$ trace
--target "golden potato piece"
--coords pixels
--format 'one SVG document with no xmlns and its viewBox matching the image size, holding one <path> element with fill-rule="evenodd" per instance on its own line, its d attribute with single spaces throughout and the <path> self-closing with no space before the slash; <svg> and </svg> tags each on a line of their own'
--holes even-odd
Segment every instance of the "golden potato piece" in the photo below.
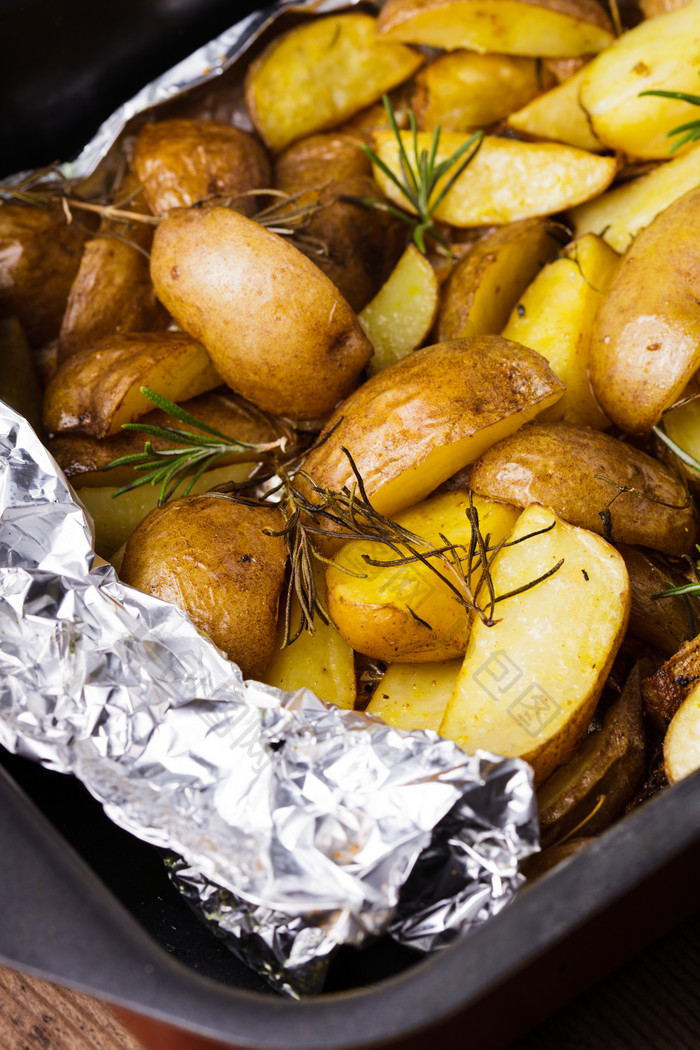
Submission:
<svg viewBox="0 0 700 1050">
<path fill-rule="evenodd" d="M 131 163 L 135 175 L 143 185 L 151 209 L 155 215 L 163 215 L 173 208 L 188 207 L 212 195 L 234 196 L 270 185 L 270 166 L 264 150 L 254 137 L 235 127 L 212 120 L 198 119 L 174 119 L 144 125 L 136 137 Z M 242 197 L 234 202 L 235 207 L 246 214 L 253 214 L 260 208 L 256 197 Z"/>
<path fill-rule="evenodd" d="M 438 57 L 415 76 L 416 85 L 411 104 L 420 129 L 429 132 L 437 126 L 456 132 L 472 130 L 492 125 L 524 106 L 542 91 L 541 72 L 535 59 L 499 54 L 479 54 L 472 51 L 456 51 Z"/>
<path fill-rule="evenodd" d="M 664 760 L 667 776 L 670 783 L 675 783 L 694 772 L 700 768 L 700 686 L 696 686 L 673 717 L 664 741 Z"/>
<path fill-rule="evenodd" d="M 224 498 L 198 496 L 174 501 L 151 513 L 133 534 L 127 545 L 121 569 L 122 580 L 140 590 L 176 605 L 236 663 L 246 678 L 262 677 L 273 653 L 279 597 L 283 585 L 287 553 L 283 539 L 264 532 L 283 528 L 281 512 L 271 507 L 249 507 Z"/>
<path fill-rule="evenodd" d="M 541 844 L 546 848 L 582 825 L 586 834 L 594 835 L 602 831 L 622 815 L 626 805 L 642 784 L 646 768 L 646 746 L 643 708 L 641 694 L 641 675 L 652 666 L 648 660 L 641 665 L 636 665 L 630 673 L 620 698 L 607 710 L 602 728 L 598 731 L 588 735 L 575 755 L 551 776 L 538 792 L 538 800 Z"/>
<path fill-rule="evenodd" d="M 567 761 L 584 736 L 626 628 L 629 612 L 629 584 L 624 562 L 615 549 L 599 537 L 558 520 L 548 509 L 534 505 L 524 510 L 510 539 L 523 541 L 500 551 L 491 570 L 496 595 L 507 595 L 562 564 L 551 576 L 521 593 L 507 598 L 497 606 L 498 621 L 491 627 L 475 620 L 463 666 L 439 730 L 469 752 L 478 748 L 509 757 L 520 757 L 531 763 L 539 784 L 561 763 Z"/>
<path fill-rule="evenodd" d="M 696 527 L 692 504 L 681 479 L 647 454 L 600 431 L 564 422 L 533 424 L 490 448 L 472 468 L 469 480 L 474 491 L 490 498 L 524 506 L 542 504 L 570 523 L 605 536 L 607 524 L 613 541 L 647 546 L 669 554 L 685 554 L 694 551 Z"/>
<path fill-rule="evenodd" d="M 329 279 L 305 256 L 282 238 L 235 211 L 222 207 L 172 211 L 156 230 L 151 256 L 151 272 L 157 295 L 181 327 L 203 343 L 222 378 L 234 389 L 264 410 L 296 419 L 312 419 L 325 416 L 354 386 L 372 351 L 352 309 Z"/>
<path fill-rule="evenodd" d="M 355 650 L 373 658 L 389 662 L 420 662 L 444 660 L 465 652 L 473 614 L 460 598 L 467 596 L 463 584 L 447 565 L 435 557 L 427 560 L 443 578 L 422 562 L 384 567 L 367 564 L 366 557 L 378 561 L 395 560 L 409 549 L 398 543 L 399 554 L 380 542 L 359 540 L 345 543 L 326 570 L 328 611 L 340 633 Z M 469 549 L 472 536 L 468 494 L 456 491 L 433 497 L 397 516 L 397 523 L 438 549 L 444 548 L 444 537 L 461 551 Z M 490 536 L 490 544 L 494 546 L 509 534 L 519 514 L 516 508 L 477 498 L 475 502 L 482 537 Z M 474 558 L 472 587 L 476 589 L 481 573 Z M 460 594 L 455 594 L 444 578 L 457 585 Z M 418 545 L 414 548 L 424 554 L 428 548 Z"/>
<path fill-rule="evenodd" d="M 381 718 L 389 724 L 404 730 L 438 730 L 446 707 L 452 694 L 462 663 L 459 658 L 445 662 L 416 664 L 412 663 L 395 663 L 390 666 L 377 687 L 367 708 L 367 713 Z"/>
<path fill-rule="evenodd" d="M 700 464 L 700 388 L 698 388 L 697 374 L 681 394 L 680 403 L 666 412 L 663 417 L 662 426 L 664 432 L 678 448 Z M 700 495 L 700 471 L 685 461 L 655 435 L 655 455 L 667 465 L 681 474 L 693 495 Z"/>
<path fill-rule="evenodd" d="M 47 208 L 3 202 L 0 208 L 0 314 L 17 317 L 31 346 L 37 348 L 54 339 L 58 334 L 71 286 L 79 268 L 84 244 L 90 234 L 81 223 L 68 223 L 61 207 Z"/>
<path fill-rule="evenodd" d="M 132 333 L 108 337 L 72 355 L 59 368 L 45 392 L 43 421 L 46 432 L 53 433 L 80 428 L 85 433 L 100 438 L 119 433 L 122 424 L 134 421 L 152 410 L 152 403 L 140 393 L 141 386 L 147 386 L 177 403 L 221 385 L 221 378 L 215 370 L 203 346 L 184 333 L 169 331 L 160 333 Z"/>
<path fill-rule="evenodd" d="M 591 129 L 588 117 L 579 100 L 580 87 L 585 71 L 585 67 L 544 94 L 535 98 L 516 112 L 512 112 L 507 121 L 508 125 L 521 132 L 538 137 L 562 142 L 587 151 L 596 152 L 605 148 Z"/>
<path fill-rule="evenodd" d="M 651 96 L 638 97 L 643 91 L 659 90 L 697 93 L 700 62 L 700 35 L 698 31 L 700 0 L 691 0 L 688 4 L 676 10 L 641 23 L 617 39 L 603 54 L 596 57 L 586 68 L 581 85 L 580 101 L 589 116 L 595 135 L 609 147 L 641 159 L 667 158 L 671 143 L 667 135 L 672 129 L 696 117 L 695 111 L 687 102 Z"/>
<path fill-rule="evenodd" d="M 479 240 L 453 270 L 443 290 L 437 329 L 438 338 L 442 341 L 474 335 L 497 334 L 501 332 L 518 300 L 539 271 L 555 254 L 559 245 L 554 227 L 536 219 L 527 219 L 487 233 Z"/>
<path fill-rule="evenodd" d="M 331 16 L 300 25 L 274 40 L 262 54 L 251 63 L 246 76 L 245 92 L 249 113 L 264 141 L 275 151 L 281 150 L 292 141 L 339 124 L 379 99 L 385 93 L 408 78 L 423 61 L 420 54 L 402 45 L 377 40 L 375 33 L 376 20 L 369 15 L 351 13 Z"/>
<path fill-rule="evenodd" d="M 434 211 L 435 218 L 456 226 L 501 225 L 530 217 L 550 215 L 590 199 L 605 190 L 615 175 L 617 163 L 613 157 L 602 157 L 558 143 L 538 143 L 486 136 L 478 153 Z M 398 144 L 393 132 L 375 133 L 375 145 L 378 156 L 400 180 L 401 172 Z M 437 163 L 450 157 L 465 141 L 465 134 L 443 131 L 437 153 Z M 392 202 L 410 210 L 408 203 L 384 172 L 375 166 L 374 175 L 382 191 Z M 418 132 L 418 150 L 430 152 L 433 135 Z M 402 132 L 402 138 L 409 157 L 413 157 L 413 140 L 409 132 Z M 448 171 L 435 189 L 436 196 L 452 173 Z"/>
<path fill-rule="evenodd" d="M 571 215 L 577 237 L 589 232 L 599 234 L 617 253 L 622 253 L 629 248 L 635 236 L 652 222 L 654 218 L 682 196 L 700 185 L 700 144 L 688 151 L 663 164 L 656 167 L 649 173 L 616 186 L 600 196 L 573 209 Z"/>
<path fill-rule="evenodd" d="M 565 57 L 599 52 L 613 41 L 612 25 L 603 7 L 593 0 L 505 0 L 387 0 L 378 22 L 378 33 L 391 39 L 449 49 L 462 48 L 483 52 L 497 52 L 538 57 Z"/>
<path fill-rule="evenodd" d="M 677 401 L 691 377 L 700 368 L 700 192 L 699 188 L 685 195 L 658 215 L 637 237 L 623 258 L 598 314 L 591 355 L 591 379 L 595 395 L 608 417 L 625 431 L 646 434 L 660 419 L 664 410 Z"/>
<path fill-rule="evenodd" d="M 566 387 L 566 394 L 548 412 L 546 418 L 559 419 L 604 429 L 610 424 L 593 395 L 589 378 L 591 344 L 596 316 L 604 294 L 611 283 L 619 261 L 617 254 L 595 235 L 588 234 L 571 243 L 558 258 L 542 269 L 521 297 L 502 333 L 507 338 L 528 346 L 542 354 Z"/>
<path fill-rule="evenodd" d="M 397 362 L 422 344 L 430 332 L 437 312 L 439 296 L 438 278 L 430 262 L 411 243 L 405 251 L 387 280 L 377 294 L 358 315 L 358 319 L 374 350 L 370 365 L 371 372 L 375 373 Z"/>
<path fill-rule="evenodd" d="M 320 486 L 338 491 L 354 477 L 342 447 L 348 448 L 364 481 L 366 491 L 376 509 L 388 517 L 417 503 L 497 440 L 518 428 L 561 396 L 562 386 L 539 354 L 494 335 L 439 344 L 419 350 L 374 376 L 337 408 L 324 431 L 336 427 L 325 442 L 309 454 L 303 467 Z"/>
</svg>

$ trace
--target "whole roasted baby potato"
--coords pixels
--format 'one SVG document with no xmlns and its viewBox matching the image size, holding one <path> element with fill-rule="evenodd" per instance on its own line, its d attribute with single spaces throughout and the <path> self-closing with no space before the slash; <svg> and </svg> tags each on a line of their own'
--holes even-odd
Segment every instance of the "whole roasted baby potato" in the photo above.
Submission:
<svg viewBox="0 0 700 1050">
<path fill-rule="evenodd" d="M 231 388 L 265 410 L 295 419 L 312 419 L 324 416 L 352 390 L 373 351 L 349 305 L 329 279 L 298 250 L 257 223 L 226 207 L 179 209 L 167 214 L 156 231 L 151 256 L 151 273 L 157 295 L 183 329 L 203 343 L 222 378 Z"/>
<path fill-rule="evenodd" d="M 681 478 L 647 454 L 600 431 L 579 425 L 559 422 L 532 424 L 490 448 L 472 468 L 469 482 L 476 493 L 522 506 L 538 503 L 551 508 L 565 520 L 620 542 L 648 546 L 668 554 L 688 554 L 694 550 L 696 527 L 693 505 Z"/>
<path fill-rule="evenodd" d="M 151 512 L 133 534 L 127 545 L 121 570 L 122 580 L 140 590 L 177 605 L 239 666 L 245 677 L 260 677 L 265 671 L 274 649 L 278 605 L 284 577 L 287 554 L 283 538 L 267 534 L 284 527 L 282 516 L 276 508 L 250 507 L 216 496 L 198 496 L 177 500 Z"/>
<path fill-rule="evenodd" d="M 163 215 L 173 208 L 188 207 L 211 195 L 229 195 L 234 197 L 270 185 L 270 167 L 265 151 L 254 137 L 232 126 L 211 120 L 175 119 L 145 125 L 136 137 L 132 159 L 132 169 L 144 188 L 147 199 L 154 214 Z M 260 207 L 255 197 L 242 196 L 235 202 L 235 207 L 246 214 L 254 214 Z"/>
</svg>

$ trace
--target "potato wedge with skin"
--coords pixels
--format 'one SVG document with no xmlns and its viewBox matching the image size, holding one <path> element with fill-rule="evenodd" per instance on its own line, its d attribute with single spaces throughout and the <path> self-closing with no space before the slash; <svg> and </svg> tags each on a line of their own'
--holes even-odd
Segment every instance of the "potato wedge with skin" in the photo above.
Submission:
<svg viewBox="0 0 700 1050">
<path fill-rule="evenodd" d="M 697 384 L 697 372 L 695 377 L 682 393 L 677 407 L 672 407 L 663 415 L 662 424 L 663 431 L 681 450 L 700 463 L 700 389 Z M 655 434 L 654 441 L 654 451 L 657 457 L 668 466 L 681 474 L 693 495 L 700 495 L 700 472 L 681 458 Z M 685 401 L 686 397 L 693 399 Z"/>
<path fill-rule="evenodd" d="M 110 485 L 118 487 L 131 483 L 137 476 L 130 465 L 120 466 L 105 473 L 105 468 L 116 459 L 143 451 L 146 438 L 142 432 L 122 431 L 112 436 L 100 439 L 78 432 L 58 434 L 47 442 L 47 446 L 68 478 L 79 488 Z M 181 403 L 182 408 L 206 424 L 243 442 L 253 444 L 273 442 L 283 434 L 271 424 L 270 420 L 251 405 L 229 393 L 213 391 Z M 140 423 L 195 432 L 195 428 L 156 408 L 140 418 Z M 165 439 L 149 435 L 148 439 L 155 450 L 172 446 Z M 233 453 L 218 461 L 219 465 L 236 462 L 239 454 Z"/>
<path fill-rule="evenodd" d="M 351 13 L 330 16 L 300 25 L 274 40 L 249 66 L 245 83 L 246 103 L 252 120 L 262 138 L 271 149 L 278 151 L 297 139 L 336 126 L 378 100 L 383 94 L 404 81 L 421 65 L 423 58 L 419 53 L 402 45 L 378 40 L 375 33 L 376 20 L 369 15 Z"/>
<path fill-rule="evenodd" d="M 188 207 L 212 195 L 237 195 L 270 186 L 270 165 L 264 150 L 253 136 L 233 126 L 207 119 L 174 119 L 144 125 L 136 136 L 131 162 L 133 172 L 144 187 L 145 195 L 154 214 L 163 215 L 173 208 Z M 254 214 L 261 206 L 255 197 L 242 197 L 234 202 L 237 209 L 246 214 Z"/>
<path fill-rule="evenodd" d="M 314 419 L 324 416 L 352 389 L 373 351 L 352 310 L 335 286 L 308 258 L 280 237 L 231 209 L 217 207 L 171 211 L 156 231 L 151 256 L 151 274 L 158 297 L 183 329 L 202 342 L 225 383 L 262 409 L 295 419 Z"/>
<path fill-rule="evenodd" d="M 500 225 L 535 216 L 550 215 L 595 197 L 606 189 L 616 173 L 617 163 L 613 157 L 602 157 L 558 143 L 538 143 L 486 136 L 475 157 L 434 211 L 435 218 L 456 226 Z M 376 132 L 375 146 L 378 156 L 400 180 L 401 174 L 398 144 L 393 132 Z M 437 154 L 438 163 L 450 157 L 465 141 L 466 135 L 454 132 L 443 132 Z M 392 202 L 410 210 L 406 200 L 385 174 L 375 165 L 374 176 L 382 191 Z M 418 132 L 418 151 L 431 150 L 432 134 Z M 411 134 L 403 131 L 402 138 L 409 157 L 414 154 Z M 450 176 L 449 171 L 436 186 L 436 196 Z"/>
<path fill-rule="evenodd" d="M 685 700 L 675 715 L 670 725 L 664 741 L 664 760 L 667 777 L 670 783 L 676 783 L 700 768 L 700 687 L 696 687 Z"/>
<path fill-rule="evenodd" d="M 439 56 L 415 76 L 416 87 L 410 103 L 421 131 L 431 131 L 437 127 L 456 132 L 486 127 L 497 122 L 525 105 L 542 91 L 541 72 L 535 59 L 499 54 L 480 54 L 468 51 L 457 51 Z"/>
<path fill-rule="evenodd" d="M 526 4 L 512 0 L 388 0 L 381 13 L 377 27 L 378 33 L 386 38 L 448 49 L 463 48 L 484 52 L 500 52 L 520 55 L 564 57 L 598 52 L 609 45 L 614 39 L 612 25 L 604 8 L 593 0 L 529 0 Z"/>
<path fill-rule="evenodd" d="M 280 511 L 271 507 L 251 507 L 209 495 L 176 500 L 151 513 L 133 534 L 127 545 L 121 569 L 121 578 L 131 586 L 176 605 L 236 663 L 246 678 L 263 676 L 274 649 L 278 603 L 284 580 L 287 552 L 283 538 L 264 532 L 284 528 Z"/>
<path fill-rule="evenodd" d="M 377 687 L 366 709 L 367 713 L 381 718 L 390 725 L 403 730 L 438 730 L 446 707 L 452 694 L 462 663 L 460 658 L 444 662 L 416 664 L 395 663 L 390 666 Z"/>
<path fill-rule="evenodd" d="M 696 94 L 698 90 L 698 69 L 700 65 L 700 0 L 691 0 L 686 6 L 641 23 L 617 39 L 602 55 L 598 55 L 588 66 L 582 79 L 580 100 L 591 121 L 594 134 L 609 147 L 640 159 L 667 158 L 671 143 L 666 133 L 696 117 L 694 110 L 686 101 L 650 96 L 639 97 L 640 93 L 651 90 L 677 91 Z"/>
<path fill-rule="evenodd" d="M 498 621 L 490 628 L 477 619 L 473 626 L 465 659 L 452 697 L 438 731 L 470 752 L 478 748 L 509 757 L 521 757 L 533 766 L 536 783 L 542 783 L 556 767 L 567 760 L 583 738 L 626 629 L 629 612 L 629 583 L 623 560 L 611 545 L 593 534 L 560 521 L 547 509 L 535 505 L 524 510 L 510 539 L 522 541 L 501 550 L 491 569 L 496 595 L 506 595 L 541 576 L 563 561 L 556 573 L 523 592 L 504 599 L 497 607 Z"/>
<path fill-rule="evenodd" d="M 617 252 L 622 253 L 629 248 L 635 236 L 652 222 L 654 218 L 682 196 L 700 185 L 700 143 L 687 152 L 655 168 L 647 174 L 615 186 L 599 197 L 572 209 L 571 216 L 577 236 L 591 232 L 599 235 Z"/>
<path fill-rule="evenodd" d="M 160 486 L 145 485 L 117 496 L 118 484 L 109 485 L 105 483 L 111 480 L 109 475 L 103 475 L 101 486 L 75 486 L 78 496 L 92 518 L 94 527 L 95 549 L 98 555 L 110 560 L 116 551 L 124 545 L 147 515 L 157 507 L 160 493 Z M 242 482 L 248 479 L 255 465 L 251 463 L 238 463 L 225 466 L 220 466 L 203 474 L 194 485 L 191 494 L 196 495 L 227 482 Z M 145 439 L 141 434 L 141 451 Z"/>
<path fill-rule="evenodd" d="M 622 259 L 598 314 L 592 345 L 590 374 L 595 395 L 609 418 L 625 431 L 646 434 L 660 419 L 665 409 L 677 401 L 688 382 L 700 366 L 700 192 L 699 188 L 686 194 L 662 212 L 637 237 Z"/>
<path fill-rule="evenodd" d="M 439 293 L 438 279 L 430 262 L 411 243 L 405 251 L 382 288 L 358 315 L 359 322 L 374 349 L 374 354 L 370 362 L 370 370 L 373 374 L 396 363 L 423 343 L 431 329 L 438 309 Z"/>
<path fill-rule="evenodd" d="M 42 393 L 38 373 L 30 346 L 20 323 L 16 317 L 0 317 L 0 360 L 2 364 L 0 375 L 0 399 L 4 401 L 28 420 L 37 433 L 41 434 L 42 402 Z"/>
<path fill-rule="evenodd" d="M 697 532 L 692 503 L 681 479 L 647 454 L 598 430 L 563 422 L 532 424 L 488 449 L 472 468 L 469 479 L 473 490 L 484 496 L 522 506 L 541 504 L 552 508 L 557 515 L 574 525 L 605 535 L 605 527 L 601 514 L 608 508 L 612 541 L 646 546 L 675 556 L 693 552 Z M 636 491 L 620 491 L 628 487 Z"/>
<path fill-rule="evenodd" d="M 504 337 L 526 345 L 542 354 L 566 387 L 566 394 L 542 417 L 563 420 L 603 429 L 610 425 L 593 394 L 589 377 L 591 343 L 597 311 L 616 271 L 620 258 L 604 241 L 589 233 L 569 244 L 558 258 L 543 268 L 522 295 L 502 333 Z"/>
<path fill-rule="evenodd" d="M 646 746 L 643 705 L 641 695 L 641 678 L 653 666 L 649 660 L 634 667 L 627 680 L 620 698 L 607 710 L 601 730 L 588 735 L 572 759 L 554 773 L 538 791 L 538 800 L 541 844 L 545 849 L 581 825 L 587 835 L 594 835 L 602 831 L 622 815 L 626 805 L 642 784 L 646 768 Z"/>
<path fill-rule="evenodd" d="M 419 562 L 407 565 L 383 567 L 367 564 L 366 557 L 377 561 L 393 560 L 409 552 L 403 544 L 398 544 L 398 553 L 380 542 L 359 540 L 345 543 L 325 571 L 329 614 L 344 639 L 357 651 L 372 658 L 388 662 L 421 662 L 445 660 L 465 652 L 473 613 L 464 600 L 466 591 L 461 580 L 445 563 L 435 558 L 428 558 L 430 565 Z M 444 548 L 444 537 L 461 551 L 469 549 L 472 537 L 468 493 L 453 492 L 431 498 L 396 517 L 397 523 L 426 542 L 430 547 L 415 545 L 424 556 L 429 548 Z M 489 536 L 492 547 L 508 536 L 520 512 L 517 508 L 477 498 L 473 501 L 479 517 L 479 528 L 483 537 Z M 472 587 L 476 587 L 482 573 L 475 560 Z M 446 579 L 459 590 L 456 595 Z"/>
<path fill-rule="evenodd" d="M 353 709 L 356 698 L 356 680 L 353 650 L 340 635 L 333 623 L 324 624 L 320 618 L 315 617 L 313 634 L 304 629 L 297 639 L 286 648 L 282 648 L 284 633 L 284 614 L 281 608 L 274 653 L 263 677 L 265 683 L 289 692 L 304 688 L 310 689 L 323 700 L 346 709 Z M 325 574 L 323 565 L 316 563 L 314 567 L 315 582 L 318 594 L 325 606 Z M 299 626 L 299 611 L 297 606 L 292 609 L 291 632 L 292 638 Z"/>
<path fill-rule="evenodd" d="M 640 0 L 639 5 L 646 19 L 653 18 L 660 14 L 673 10 L 686 4 L 689 0 Z"/>
<path fill-rule="evenodd" d="M 324 432 L 336 427 L 324 443 L 310 453 L 303 466 L 318 485 L 337 491 L 354 479 L 344 448 L 350 450 L 373 506 L 388 517 L 418 502 L 501 437 L 517 429 L 561 396 L 563 388 L 539 354 L 492 335 L 424 347 L 371 378 L 333 412 Z"/>
<path fill-rule="evenodd" d="M 597 152 L 606 148 L 593 133 L 586 113 L 579 101 L 580 88 L 586 67 L 545 93 L 535 98 L 516 112 L 511 112 L 506 124 L 518 131 L 535 136 L 562 142 L 592 152 Z"/>
<path fill-rule="evenodd" d="M 678 586 L 688 582 L 659 560 L 653 557 L 651 552 L 618 543 L 617 548 L 624 559 L 630 578 L 631 595 L 630 634 L 659 650 L 669 657 L 676 653 L 683 644 L 695 636 L 700 628 L 700 603 L 697 598 L 689 596 L 676 596 L 658 597 L 672 586 Z"/>
<path fill-rule="evenodd" d="M 0 313 L 5 316 L 17 316 L 32 348 L 38 348 L 57 337 L 72 283 L 78 271 L 84 244 L 90 235 L 81 222 L 68 224 L 61 207 L 46 208 L 4 202 L 0 208 Z"/>
<path fill-rule="evenodd" d="M 642 682 L 642 694 L 646 712 L 650 720 L 657 728 L 665 732 L 676 713 L 689 695 L 700 681 L 700 635 L 685 643 L 652 675 Z"/>
<path fill-rule="evenodd" d="M 556 254 L 559 244 L 554 228 L 537 219 L 527 219 L 489 232 L 474 244 L 471 250 L 452 271 L 443 290 L 437 328 L 438 338 L 442 341 L 473 335 L 501 333 L 519 298 L 542 267 Z"/>
<path fill-rule="evenodd" d="M 45 393 L 43 415 L 44 428 L 51 434 L 80 428 L 84 433 L 100 438 L 119 433 L 123 423 L 132 422 L 152 410 L 152 404 L 140 392 L 141 386 L 149 386 L 176 403 L 221 385 L 221 380 L 203 346 L 184 333 L 169 331 L 160 333 L 131 333 L 109 337 L 72 355 L 58 368 Z"/>
</svg>

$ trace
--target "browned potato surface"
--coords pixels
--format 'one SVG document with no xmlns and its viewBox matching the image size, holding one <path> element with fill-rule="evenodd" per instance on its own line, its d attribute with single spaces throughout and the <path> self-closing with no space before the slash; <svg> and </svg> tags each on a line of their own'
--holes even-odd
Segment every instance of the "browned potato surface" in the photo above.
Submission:
<svg viewBox="0 0 700 1050">
<path fill-rule="evenodd" d="M 676 595 L 665 597 L 658 596 L 671 587 L 688 583 L 685 579 L 649 551 L 618 543 L 618 551 L 623 556 L 630 577 L 631 595 L 630 633 L 670 657 L 678 651 L 681 646 L 695 636 L 700 628 L 700 602 L 697 597 Z"/>
<path fill-rule="evenodd" d="M 0 206 L 0 316 L 17 316 L 32 347 L 40 347 L 57 336 L 72 283 L 79 268 L 84 243 L 89 235 L 82 222 L 69 224 L 61 207 L 46 208 L 3 202 Z"/>
<path fill-rule="evenodd" d="M 164 219 L 155 234 L 151 257 L 151 273 L 158 296 L 182 328 L 204 344 L 217 370 L 230 387 L 265 410 L 295 419 L 314 419 L 325 415 L 352 390 L 373 351 L 351 308 L 330 280 L 304 255 L 285 240 L 229 208 L 215 207 L 174 211 Z"/>
<path fill-rule="evenodd" d="M 573 424 L 559 422 L 533 424 L 491 447 L 472 468 L 469 482 L 476 493 L 522 506 L 538 503 L 550 507 L 565 520 L 602 535 L 607 533 L 602 515 L 609 506 L 610 535 L 614 541 L 645 545 L 669 554 L 685 554 L 693 551 L 696 538 L 696 525 L 692 502 L 680 477 L 643 452 L 600 431 Z M 635 492 L 620 492 L 625 487 L 633 488 Z"/>
<path fill-rule="evenodd" d="M 676 653 L 668 659 L 659 670 L 644 681 L 642 687 L 642 693 L 647 714 L 654 725 L 659 729 L 665 731 L 674 715 L 689 694 L 700 681 L 700 635 L 690 641 L 684 643 Z"/>
<path fill-rule="evenodd" d="M 121 569 L 122 580 L 138 589 L 179 606 L 240 668 L 245 677 L 260 677 L 265 671 L 274 649 L 278 603 L 284 577 L 287 554 L 283 539 L 264 532 L 283 528 L 282 515 L 274 508 L 248 507 L 223 498 L 200 496 L 177 500 L 151 512 L 133 534 L 127 545 Z"/>
<path fill-rule="evenodd" d="M 178 119 L 144 125 L 136 138 L 132 160 L 133 171 L 144 187 L 153 214 L 163 215 L 173 208 L 188 207 L 210 195 L 237 195 L 270 186 L 270 167 L 265 153 L 256 138 L 237 128 L 211 120 Z M 255 214 L 261 204 L 255 197 L 242 196 L 234 206 L 246 214 Z"/>
</svg>

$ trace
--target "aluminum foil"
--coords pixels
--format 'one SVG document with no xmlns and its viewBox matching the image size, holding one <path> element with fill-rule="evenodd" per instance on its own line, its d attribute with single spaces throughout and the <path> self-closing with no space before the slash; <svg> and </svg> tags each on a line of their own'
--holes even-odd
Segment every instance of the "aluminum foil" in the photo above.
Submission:
<svg viewBox="0 0 700 1050">
<path fill-rule="evenodd" d="M 116 823 L 149 843 L 172 850 L 182 859 L 171 865 L 177 883 L 229 944 L 277 987 L 293 995 L 319 991 L 328 961 L 338 944 L 358 944 L 387 930 L 400 941 L 431 950 L 503 908 L 519 887 L 518 860 L 537 848 L 537 821 L 530 769 L 525 763 L 480 753 L 470 756 L 432 732 L 402 733 L 371 717 L 324 704 L 306 689 L 290 694 L 247 680 L 176 608 L 121 584 L 110 565 L 95 565 L 89 524 L 60 470 L 24 420 L 0 402 L 0 742 L 10 750 L 78 776 Z"/>
</svg>

